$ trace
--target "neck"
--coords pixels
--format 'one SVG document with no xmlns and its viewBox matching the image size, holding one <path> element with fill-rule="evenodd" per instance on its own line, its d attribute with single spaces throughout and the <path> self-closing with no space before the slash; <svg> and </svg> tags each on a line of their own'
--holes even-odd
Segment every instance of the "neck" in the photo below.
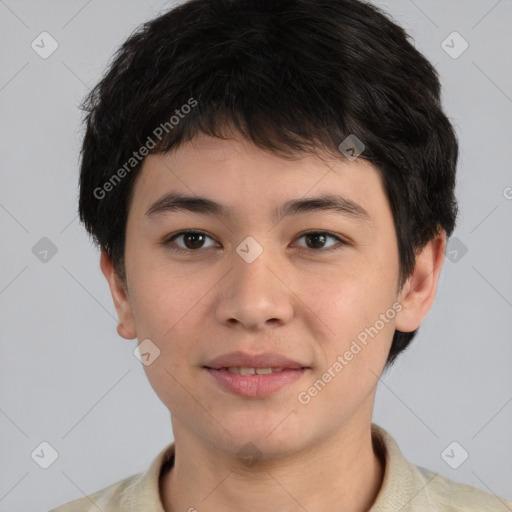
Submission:
<svg viewBox="0 0 512 512">
<path fill-rule="evenodd" d="M 242 512 L 261 512 L 271 510 L 279 510 L 285 512 L 339 510 L 346 512 L 364 512 L 370 509 L 381 487 L 384 473 L 384 463 L 379 453 L 374 451 L 371 435 L 371 420 L 365 427 L 347 425 L 320 441 L 313 443 L 290 455 L 276 459 L 261 460 L 249 467 L 236 458 L 203 441 L 173 423 L 176 449 L 173 468 L 161 479 L 160 485 L 162 501 L 166 512 L 191 511 L 202 512 L 206 511 L 225 512 L 236 510 Z"/>
</svg>

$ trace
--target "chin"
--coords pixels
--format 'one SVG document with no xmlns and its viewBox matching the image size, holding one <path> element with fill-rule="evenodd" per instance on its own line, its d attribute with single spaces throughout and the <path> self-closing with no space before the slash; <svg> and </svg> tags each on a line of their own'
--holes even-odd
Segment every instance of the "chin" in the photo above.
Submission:
<svg viewBox="0 0 512 512">
<path fill-rule="evenodd" d="M 292 415 L 284 414 L 267 414 L 265 418 L 258 417 L 256 414 L 249 418 L 245 417 L 243 420 L 235 419 L 223 422 L 223 426 L 229 434 L 225 433 L 219 441 L 218 448 L 235 454 L 246 445 L 252 444 L 260 451 L 262 456 L 280 456 L 293 453 L 304 443 L 306 430 L 304 423 L 291 425 Z"/>
</svg>

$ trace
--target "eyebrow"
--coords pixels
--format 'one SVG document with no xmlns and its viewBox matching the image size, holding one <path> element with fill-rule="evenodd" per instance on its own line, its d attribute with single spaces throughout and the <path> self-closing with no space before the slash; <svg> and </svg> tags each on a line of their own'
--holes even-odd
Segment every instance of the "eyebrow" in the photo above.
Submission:
<svg viewBox="0 0 512 512">
<path fill-rule="evenodd" d="M 331 211 L 360 221 L 371 221 L 371 217 L 363 207 L 356 203 L 339 195 L 326 194 L 319 197 L 289 200 L 273 211 L 272 216 L 273 220 L 279 219 L 283 217 L 321 211 Z M 185 211 L 201 214 L 227 218 L 234 216 L 233 208 L 204 197 L 196 196 L 189 196 L 173 192 L 169 192 L 160 198 L 150 206 L 146 212 L 146 217 L 151 218 L 167 213 Z"/>
</svg>

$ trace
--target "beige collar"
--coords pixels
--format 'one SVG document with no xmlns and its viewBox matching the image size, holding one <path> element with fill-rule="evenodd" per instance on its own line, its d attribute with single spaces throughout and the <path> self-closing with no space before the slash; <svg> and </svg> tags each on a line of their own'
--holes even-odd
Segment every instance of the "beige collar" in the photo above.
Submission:
<svg viewBox="0 0 512 512">
<path fill-rule="evenodd" d="M 398 446 L 389 433 L 381 427 L 372 423 L 372 438 L 375 450 L 385 462 L 383 483 L 376 500 L 369 512 L 382 512 L 390 510 L 391 505 L 394 511 L 410 512 L 408 507 L 418 493 L 418 485 L 421 487 L 425 483 L 420 474 L 404 459 Z M 175 446 L 174 441 L 162 449 L 145 472 L 136 477 L 134 481 L 123 490 L 120 497 L 120 504 L 127 509 L 140 509 L 144 507 L 149 512 L 148 507 L 151 503 L 151 512 L 164 512 L 160 498 L 159 481 L 162 470 L 170 469 L 173 463 Z"/>
</svg>

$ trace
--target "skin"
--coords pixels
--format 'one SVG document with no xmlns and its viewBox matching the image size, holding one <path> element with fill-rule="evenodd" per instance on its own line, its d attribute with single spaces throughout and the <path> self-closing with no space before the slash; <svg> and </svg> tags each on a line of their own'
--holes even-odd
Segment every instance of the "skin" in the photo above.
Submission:
<svg viewBox="0 0 512 512">
<path fill-rule="evenodd" d="M 109 284 L 119 319 L 118 333 L 125 339 L 151 340 L 160 349 L 160 356 L 144 368 L 151 385 L 170 412 L 176 447 L 175 467 L 161 480 L 160 492 L 165 511 L 309 511 L 342 510 L 346 512 L 368 511 L 381 487 L 384 468 L 371 443 L 371 419 L 378 379 L 385 365 L 395 328 L 407 332 L 418 328 L 432 305 L 445 252 L 446 236 L 443 230 L 417 255 L 416 269 L 398 294 L 398 248 L 392 215 L 378 171 L 365 160 L 331 159 L 311 155 L 288 161 L 258 148 L 234 132 L 228 141 L 201 134 L 171 153 L 148 156 L 137 179 L 127 221 L 125 253 L 127 289 L 122 285 L 107 255 L 101 254 L 101 268 Z M 219 388 L 202 366 L 215 357 L 234 350 L 279 353 L 310 367 L 302 378 L 265 398 L 242 398 Z M 371 218 L 366 221 L 326 211 L 300 214 L 275 221 L 269 216 L 272 209 L 285 201 L 335 192 L 365 208 Z M 397 300 L 403 309 L 306 405 L 296 399 L 327 371 L 363 329 L 373 325 Z M 232 207 L 235 213 L 231 219 L 189 212 L 165 213 L 150 219 L 144 214 L 166 191 L 204 196 Z M 180 236 L 173 245 L 190 251 L 181 255 L 160 242 L 183 229 L 197 229 L 208 233 L 203 242 Z M 264 250 L 250 265 L 236 253 L 236 247 L 251 235 Z M 239 449 L 251 441 L 261 453 L 261 459 L 250 467 L 236 456 Z M 328 253 L 328 248 L 338 245 L 337 239 L 311 240 L 302 232 L 324 230 L 349 242 Z"/>
</svg>

